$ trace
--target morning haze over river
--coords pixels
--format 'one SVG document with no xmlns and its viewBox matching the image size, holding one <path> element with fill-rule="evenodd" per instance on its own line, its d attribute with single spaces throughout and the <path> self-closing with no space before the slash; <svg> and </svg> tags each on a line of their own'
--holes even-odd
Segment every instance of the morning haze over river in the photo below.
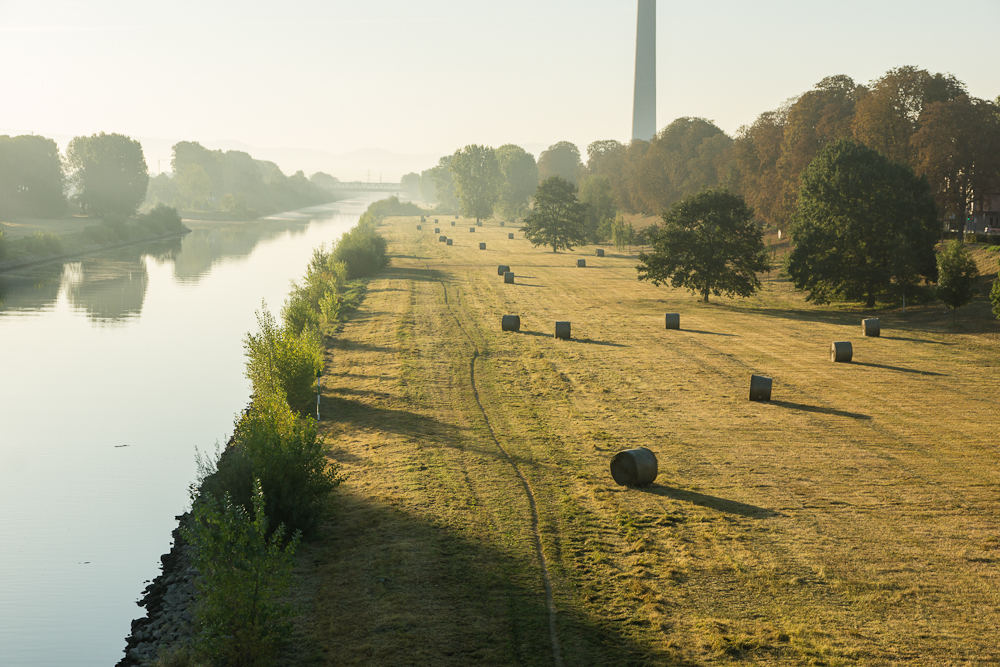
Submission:
<svg viewBox="0 0 1000 667">
<path fill-rule="evenodd" d="M 0 274 L 0 343 L 5 358 L 0 393 L 0 420 L 4 425 L 0 459 L 0 533 L 0 665 L 39 667 L 46 665 L 106 666 L 118 662 L 131 621 L 145 612 L 135 604 L 145 585 L 159 573 L 159 557 L 169 550 L 176 516 L 190 507 L 187 488 L 196 480 L 196 449 L 210 453 L 230 435 L 235 415 L 248 403 L 249 384 L 244 375 L 243 335 L 256 329 L 255 312 L 263 299 L 276 315 L 288 291 L 289 281 L 300 277 L 315 247 L 332 243 L 355 224 L 369 201 L 351 200 L 242 223 L 184 221 L 193 232 L 177 240 L 130 247 L 81 259 Z"/>
</svg>

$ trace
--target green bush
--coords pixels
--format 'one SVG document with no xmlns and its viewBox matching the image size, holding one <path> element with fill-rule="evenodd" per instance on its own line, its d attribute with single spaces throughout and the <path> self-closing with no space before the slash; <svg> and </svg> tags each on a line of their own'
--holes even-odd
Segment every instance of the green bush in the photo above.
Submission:
<svg viewBox="0 0 1000 667">
<path fill-rule="evenodd" d="M 254 480 L 250 510 L 226 496 L 201 495 L 193 499 L 191 526 L 182 529 L 185 539 L 194 546 L 192 561 L 199 574 L 196 585 L 199 595 L 194 613 L 200 629 L 196 642 L 199 650 L 214 663 L 237 667 L 262 667 L 272 663 L 291 636 L 290 618 L 294 612 L 290 605 L 278 601 L 288 590 L 293 564 L 292 556 L 299 540 L 298 533 L 284 545 L 284 526 L 269 531 L 269 520 L 265 510 L 266 501 L 261 482 Z"/>
<path fill-rule="evenodd" d="M 25 247 L 29 254 L 46 255 L 62 254 L 63 250 L 63 244 L 61 239 L 54 234 L 46 232 L 36 232 L 25 239 Z"/>
<path fill-rule="evenodd" d="M 178 233 L 184 231 L 185 228 L 177 209 L 161 203 L 139 218 L 139 223 L 154 232 L 161 235 L 165 233 Z"/>
<path fill-rule="evenodd" d="M 8 242 L 5 233 L 0 229 L 0 260 L 3 260 L 6 256 L 8 249 Z"/>
<path fill-rule="evenodd" d="M 361 218 L 357 226 L 350 231 L 344 234 L 338 242 L 333 253 L 335 259 L 344 263 L 347 267 L 347 278 L 354 279 L 370 276 L 375 274 L 387 266 L 389 262 L 386 240 L 375 231 L 375 218 L 367 211 Z"/>
<path fill-rule="evenodd" d="M 248 333 L 244 340 L 246 358 L 246 377 L 251 380 L 255 400 L 267 397 L 276 397 L 284 401 L 296 412 L 303 415 L 310 413 L 315 401 L 315 383 L 317 374 L 322 368 L 322 348 L 318 331 L 307 327 L 298 333 L 287 327 L 283 329 L 278 327 L 273 316 L 267 311 L 266 304 L 262 304 L 262 310 L 257 312 L 259 331 L 256 335 Z"/>
<path fill-rule="evenodd" d="M 376 201 L 369 206 L 366 212 L 378 218 L 390 216 L 420 215 L 426 212 L 415 204 L 408 202 L 401 202 L 396 195 L 387 199 Z"/>
<path fill-rule="evenodd" d="M 202 479 L 201 494 L 221 500 L 227 497 L 249 511 L 252 506 L 253 480 L 258 479 L 266 497 L 265 509 L 270 522 L 307 535 L 313 534 L 328 509 L 330 495 L 342 481 L 337 464 L 327 462 L 325 446 L 319 437 L 314 419 L 296 417 L 284 402 L 272 397 L 262 400 L 256 399 L 237 420 L 230 446 L 219 456 L 214 464 L 198 461 Z"/>
<path fill-rule="evenodd" d="M 287 328 L 298 334 L 309 328 L 318 329 L 321 325 L 338 320 L 344 300 L 344 293 L 347 282 L 347 268 L 345 264 L 336 260 L 331 252 L 326 251 L 325 244 L 313 250 L 313 256 L 308 266 L 301 285 L 295 282 L 282 310 L 282 317 Z"/>
</svg>

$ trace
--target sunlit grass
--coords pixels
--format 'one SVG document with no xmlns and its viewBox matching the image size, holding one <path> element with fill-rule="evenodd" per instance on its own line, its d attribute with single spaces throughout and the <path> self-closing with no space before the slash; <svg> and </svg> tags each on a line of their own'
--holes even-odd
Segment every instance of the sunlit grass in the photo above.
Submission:
<svg viewBox="0 0 1000 667">
<path fill-rule="evenodd" d="M 303 547 L 300 600 L 309 610 L 300 626 L 301 646 L 315 664 L 553 664 L 543 582 L 532 542 L 528 501 L 513 469 L 495 445 L 487 422 L 532 486 L 539 512 L 538 529 L 552 579 L 562 660 L 569 664 L 987 664 L 999 660 L 1000 469 L 997 464 L 998 326 L 973 307 L 958 329 L 939 305 L 881 308 L 882 338 L 863 339 L 858 306 L 816 307 L 774 274 L 756 298 L 699 303 L 693 294 L 637 283 L 634 257 L 611 249 L 600 259 L 588 248 L 553 254 L 488 221 L 472 235 L 460 220 L 451 248 L 403 217 L 383 224 L 394 258 L 388 270 L 370 283 L 364 305 L 329 343 L 323 402 L 324 435 L 349 478 L 338 491 L 340 509 L 319 543 Z M 657 483 L 643 490 L 616 487 L 607 466 L 616 450 L 648 446 L 660 459 Z M 775 378 L 769 404 L 746 401 L 751 372 Z M 827 350 L 834 339 L 854 342 L 854 364 L 830 364 Z M 572 320 L 574 341 L 552 339 L 554 321 Z M 520 314 L 522 333 L 500 332 L 502 314 Z M 681 313 L 681 331 L 664 331 L 663 312 Z M 518 282 L 504 286 L 496 265 L 510 264 Z M 476 352 L 475 385 L 487 418 L 474 398 L 470 365 Z"/>
</svg>

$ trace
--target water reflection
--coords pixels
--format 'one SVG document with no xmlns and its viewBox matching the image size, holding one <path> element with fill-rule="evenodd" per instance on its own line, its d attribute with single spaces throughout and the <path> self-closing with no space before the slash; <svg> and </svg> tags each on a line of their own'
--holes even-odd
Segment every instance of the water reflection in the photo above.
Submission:
<svg viewBox="0 0 1000 667">
<path fill-rule="evenodd" d="M 219 263 L 248 257 L 261 242 L 284 235 L 294 237 L 305 233 L 311 222 L 335 216 L 339 211 L 331 207 L 320 208 L 248 222 L 211 222 L 185 221 L 193 231 L 180 239 L 134 246 L 64 264 L 51 264 L 0 274 L 0 311 L 27 312 L 54 309 L 63 288 L 71 305 L 87 314 L 93 322 L 118 322 L 138 315 L 141 311 L 149 281 L 144 257 L 151 257 L 161 262 L 172 261 L 175 278 L 186 283 L 197 282 Z"/>
</svg>

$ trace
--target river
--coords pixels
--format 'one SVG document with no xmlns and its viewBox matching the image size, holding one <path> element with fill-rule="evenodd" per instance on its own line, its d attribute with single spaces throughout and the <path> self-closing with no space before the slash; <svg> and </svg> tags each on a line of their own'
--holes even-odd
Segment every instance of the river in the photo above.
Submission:
<svg viewBox="0 0 1000 667">
<path fill-rule="evenodd" d="M 75 261 L 0 274 L 0 665 L 7 667 L 107 667 L 121 659 L 131 621 L 145 612 L 135 604 L 146 584 L 159 573 L 159 557 L 168 550 L 176 516 L 189 508 L 188 487 L 196 480 L 196 450 L 210 453 L 228 438 L 235 417 L 248 401 L 249 385 L 243 374 L 243 336 L 257 329 L 255 315 L 263 300 L 277 317 L 291 280 L 301 276 L 315 246 L 332 243 L 356 223 L 368 201 L 348 201 L 244 223 L 186 223 L 193 231 L 182 239 L 128 248 Z"/>
</svg>

